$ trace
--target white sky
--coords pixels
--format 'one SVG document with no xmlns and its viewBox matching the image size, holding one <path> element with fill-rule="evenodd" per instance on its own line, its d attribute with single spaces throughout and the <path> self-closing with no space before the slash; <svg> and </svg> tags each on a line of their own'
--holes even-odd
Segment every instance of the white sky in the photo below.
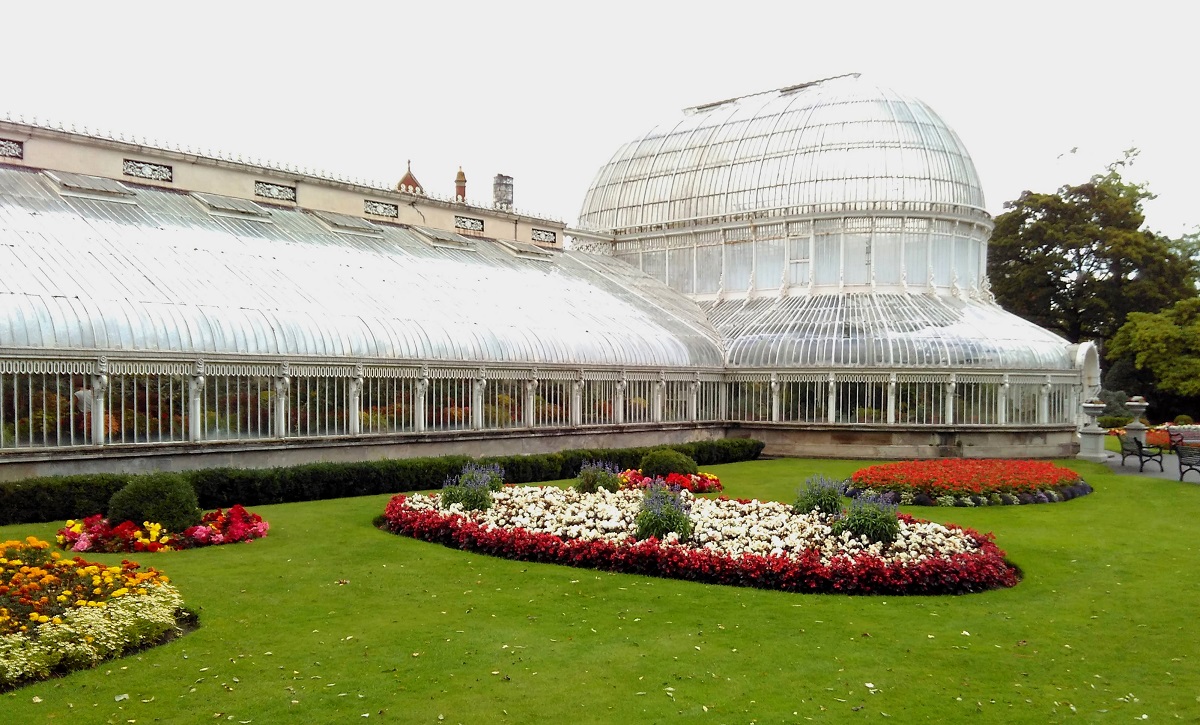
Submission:
<svg viewBox="0 0 1200 725">
<path fill-rule="evenodd" d="M 1147 182 L 1159 198 L 1147 204 L 1147 226 L 1174 237 L 1200 227 L 1195 170 L 1200 168 L 1196 42 L 1200 5 L 1191 0 L 1124 2 L 799 2 L 670 2 L 611 0 L 598 3 L 500 1 L 263 3 L 215 1 L 194 3 L 8 2 L 0 13 L 0 110 L 187 145 L 228 151 L 395 184 L 407 159 L 428 191 L 450 196 L 459 164 L 469 177 L 468 197 L 490 203 L 493 175 L 512 175 L 517 208 L 574 223 L 593 174 L 622 145 L 689 106 L 854 71 L 926 101 L 959 133 L 977 165 L 993 215 L 1025 189 L 1049 192 L 1064 184 L 1083 182 L 1134 145 L 1142 154 L 1126 178 Z"/>
</svg>

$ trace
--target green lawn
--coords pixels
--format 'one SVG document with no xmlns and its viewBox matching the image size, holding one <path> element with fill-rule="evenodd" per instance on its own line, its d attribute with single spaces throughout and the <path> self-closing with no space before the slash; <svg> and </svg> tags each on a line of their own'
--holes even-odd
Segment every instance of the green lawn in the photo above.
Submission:
<svg viewBox="0 0 1200 725">
<path fill-rule="evenodd" d="M 1200 485 L 1113 475 L 1101 465 L 1071 462 L 1097 490 L 1092 495 L 1061 504 L 973 509 L 908 509 L 916 515 L 992 531 L 1026 578 L 1014 589 L 956 597 L 859 597 L 793 594 L 711 586 L 493 559 L 379 532 L 370 526 L 387 496 L 257 507 L 273 526 L 268 538 L 249 544 L 141 557 L 170 575 L 202 619 L 201 629 L 165 646 L 0 695 L 0 722 L 124 723 L 225 721 L 262 723 L 398 722 L 750 722 L 943 721 L 1030 722 L 1200 719 L 1200 585 L 1197 580 Z M 791 500 L 798 484 L 811 472 L 844 477 L 863 464 L 849 461 L 775 460 L 711 467 L 733 496 Z M 0 527 L 0 537 L 53 536 L 54 524 Z"/>
</svg>

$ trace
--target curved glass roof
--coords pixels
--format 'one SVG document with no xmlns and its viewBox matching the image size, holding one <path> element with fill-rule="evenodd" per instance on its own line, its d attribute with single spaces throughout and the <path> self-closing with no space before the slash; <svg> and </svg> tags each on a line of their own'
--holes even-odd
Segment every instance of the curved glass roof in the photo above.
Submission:
<svg viewBox="0 0 1200 725">
<path fill-rule="evenodd" d="M 596 176 L 581 208 L 580 228 L 606 231 L 755 214 L 785 215 L 880 208 L 919 210 L 935 204 L 954 204 L 982 211 L 985 205 L 980 181 L 967 151 L 955 133 L 924 102 L 880 86 L 855 74 L 687 109 L 682 116 L 621 147 Z"/>
<path fill-rule="evenodd" d="M 1070 344 L 1065 340 L 992 304 L 953 297 L 910 294 L 865 293 L 861 294 L 829 294 L 707 304 L 707 314 L 724 338 L 729 368 L 760 368 L 851 367 L 889 369 L 953 367 L 964 370 L 1068 370 L 1074 368 Z"/>
<path fill-rule="evenodd" d="M 490 240 L 478 239 L 463 249 L 435 247 L 415 229 L 377 223 L 377 233 L 338 233 L 311 213 L 269 206 L 267 218 L 218 216 L 191 195 L 135 186 L 134 204 L 59 195 L 40 172 L 0 166 L 0 330 L 0 349 L 115 352 L 449 361 L 473 363 L 721 367 L 723 359 L 718 336 L 695 304 L 620 262 L 577 253 L 554 253 L 548 260 L 520 258 Z"/>
</svg>

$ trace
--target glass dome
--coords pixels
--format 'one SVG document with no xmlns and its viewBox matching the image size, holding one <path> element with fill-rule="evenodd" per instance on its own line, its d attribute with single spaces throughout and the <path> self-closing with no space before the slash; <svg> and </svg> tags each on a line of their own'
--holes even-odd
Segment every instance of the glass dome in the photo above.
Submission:
<svg viewBox="0 0 1200 725">
<path fill-rule="evenodd" d="M 960 139 L 926 103 L 853 74 L 685 109 L 682 116 L 621 147 L 599 172 L 582 205 L 579 227 L 599 233 L 585 247 L 616 257 L 700 302 L 723 340 L 728 368 L 793 371 L 816 368 L 883 371 L 898 370 L 1048 371 L 1072 369 L 1074 362 L 1067 341 L 1007 312 L 994 303 L 986 275 L 987 242 L 993 229 L 976 169 Z"/>
<path fill-rule="evenodd" d="M 971 158 L 957 135 L 925 104 L 854 74 L 685 109 L 682 118 L 656 127 L 641 138 L 625 144 L 597 174 L 581 208 L 579 227 L 592 230 L 626 230 L 751 215 L 783 216 L 812 212 L 887 209 L 918 210 L 947 205 L 982 212 L 985 206 L 981 185 Z"/>
</svg>

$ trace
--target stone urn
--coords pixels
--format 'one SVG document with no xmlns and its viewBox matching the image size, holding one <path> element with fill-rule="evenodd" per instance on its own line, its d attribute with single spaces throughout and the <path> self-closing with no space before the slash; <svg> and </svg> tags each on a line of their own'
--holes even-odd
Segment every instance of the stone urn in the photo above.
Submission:
<svg viewBox="0 0 1200 725">
<path fill-rule="evenodd" d="M 1149 404 L 1143 396 L 1132 396 L 1124 405 L 1134 417 L 1133 421 L 1125 426 L 1127 435 L 1137 439 L 1144 445 L 1146 441 L 1146 426 L 1140 421 Z"/>
<path fill-rule="evenodd" d="M 1082 408 L 1085 415 L 1088 416 L 1089 421 L 1086 427 L 1097 427 L 1096 418 L 1102 414 L 1106 407 L 1106 403 L 1098 399 L 1092 399 L 1082 403 Z"/>
</svg>

